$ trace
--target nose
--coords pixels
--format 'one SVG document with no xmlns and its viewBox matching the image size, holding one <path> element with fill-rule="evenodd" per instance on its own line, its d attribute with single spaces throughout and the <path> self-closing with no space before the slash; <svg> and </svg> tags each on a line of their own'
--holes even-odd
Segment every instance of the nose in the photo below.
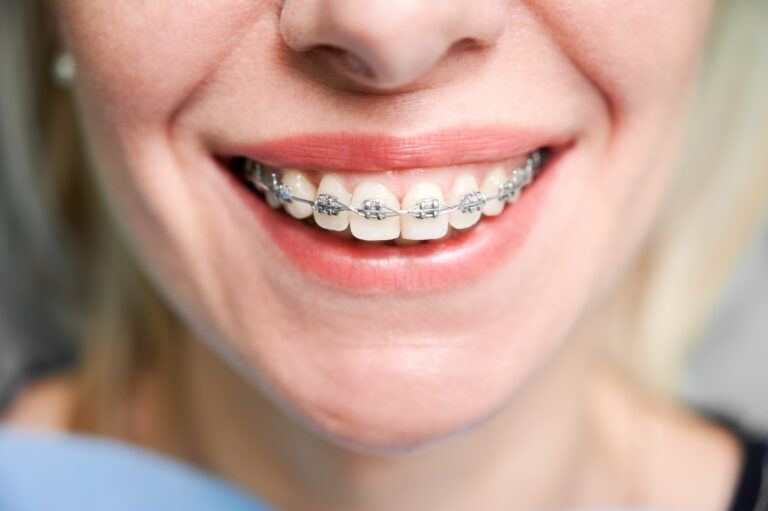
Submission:
<svg viewBox="0 0 768 511">
<path fill-rule="evenodd" d="M 312 53 L 337 72 L 358 83 L 383 89 L 397 88 L 410 84 L 426 74 L 442 60 L 462 49 L 492 45 L 502 34 L 506 26 L 507 14 L 506 0 L 286 0 L 280 14 L 280 32 L 286 45 L 295 52 L 317 51 Z"/>
</svg>

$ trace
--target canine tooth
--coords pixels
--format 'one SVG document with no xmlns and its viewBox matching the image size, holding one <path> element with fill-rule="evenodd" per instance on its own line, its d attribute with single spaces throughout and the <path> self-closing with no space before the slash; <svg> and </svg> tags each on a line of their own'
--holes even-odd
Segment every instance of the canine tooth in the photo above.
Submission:
<svg viewBox="0 0 768 511">
<path fill-rule="evenodd" d="M 348 191 L 340 177 L 335 174 L 325 174 L 319 184 L 317 192 L 318 197 L 324 194 L 335 197 L 341 203 L 347 206 L 351 204 L 352 194 Z M 314 218 L 317 225 L 327 230 L 340 231 L 344 231 L 349 225 L 349 211 L 342 211 L 335 215 L 330 215 L 315 211 Z"/>
<path fill-rule="evenodd" d="M 419 209 L 420 217 L 406 215 L 401 218 L 401 236 L 406 239 L 417 240 L 426 240 L 442 238 L 447 232 L 448 226 L 448 218 L 444 215 L 438 215 L 437 206 L 444 201 L 440 186 L 430 183 L 421 183 L 409 191 L 402 200 L 402 209 L 407 210 L 414 208 Z"/>
<path fill-rule="evenodd" d="M 265 172 L 258 163 L 252 160 L 248 160 L 247 163 L 248 178 L 253 181 L 260 181 L 262 185 L 266 185 L 265 181 L 272 183 L 273 174 L 265 175 Z M 263 197 L 267 204 L 273 209 L 279 209 L 282 204 L 274 192 L 267 190 L 263 190 Z"/>
<path fill-rule="evenodd" d="M 351 232 L 355 238 L 368 241 L 391 240 L 397 238 L 400 233 L 400 220 L 398 216 L 385 217 L 387 208 L 396 210 L 400 207 L 399 200 L 386 186 L 373 182 L 363 182 L 358 185 L 353 192 L 352 201 L 358 208 L 363 208 L 371 218 L 366 218 L 358 214 L 351 214 L 349 218 Z M 382 216 L 381 221 L 375 216 Z"/>
<path fill-rule="evenodd" d="M 483 182 L 480 191 L 487 197 L 497 196 L 501 185 L 507 181 L 507 174 L 504 169 L 503 165 L 498 165 L 489 173 Z M 486 203 L 483 208 L 482 213 L 487 216 L 492 216 L 499 215 L 503 210 L 504 206 L 504 202 L 497 200 L 493 200 Z"/>
<path fill-rule="evenodd" d="M 453 190 L 448 204 L 458 204 L 466 194 L 478 191 L 478 186 L 475 177 L 471 174 L 463 174 L 458 176 L 453 186 Z M 474 225 L 480 218 L 482 213 L 480 208 L 471 212 L 465 213 L 459 210 L 452 211 L 449 215 L 449 221 L 451 226 L 457 229 L 465 229 Z"/>
<path fill-rule="evenodd" d="M 291 187 L 291 196 L 314 201 L 316 196 L 316 188 L 301 171 L 292 169 L 288 169 L 283 172 L 282 183 Z M 312 215 L 313 211 L 311 206 L 302 202 L 296 201 L 289 203 L 285 203 L 285 210 L 292 216 L 299 219 L 307 218 Z"/>
<path fill-rule="evenodd" d="M 280 201 L 274 193 L 270 191 L 265 191 L 264 197 L 266 202 L 271 208 L 275 209 L 279 209 L 281 205 Z"/>
</svg>

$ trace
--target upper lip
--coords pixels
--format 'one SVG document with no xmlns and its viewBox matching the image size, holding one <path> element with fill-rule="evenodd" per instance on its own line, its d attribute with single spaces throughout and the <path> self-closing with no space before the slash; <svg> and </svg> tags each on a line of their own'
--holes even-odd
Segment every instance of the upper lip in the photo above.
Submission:
<svg viewBox="0 0 768 511">
<path fill-rule="evenodd" d="M 503 160 L 526 154 L 543 147 L 554 147 L 565 144 L 571 137 L 562 135 L 505 127 L 463 127 L 403 136 L 341 132 L 295 135 L 236 147 L 227 155 L 246 157 L 274 167 L 283 168 L 295 168 L 365 170 L 375 171 L 450 166 L 463 164 Z"/>
</svg>

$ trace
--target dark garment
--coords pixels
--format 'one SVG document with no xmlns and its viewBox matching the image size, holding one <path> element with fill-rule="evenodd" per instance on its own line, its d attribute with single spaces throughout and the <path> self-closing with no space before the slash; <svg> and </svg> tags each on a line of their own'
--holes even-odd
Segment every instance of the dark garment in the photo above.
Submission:
<svg viewBox="0 0 768 511">
<path fill-rule="evenodd" d="M 768 511 L 768 439 L 738 432 L 741 438 L 744 455 L 740 478 L 728 511 Z"/>
</svg>

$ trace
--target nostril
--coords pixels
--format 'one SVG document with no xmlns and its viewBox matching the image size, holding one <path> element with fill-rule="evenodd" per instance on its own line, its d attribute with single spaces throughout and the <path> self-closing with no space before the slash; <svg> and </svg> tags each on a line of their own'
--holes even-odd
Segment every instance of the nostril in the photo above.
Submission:
<svg viewBox="0 0 768 511">
<path fill-rule="evenodd" d="M 446 53 L 446 56 L 451 55 L 457 54 L 465 52 L 480 49 L 488 44 L 480 40 L 471 37 L 467 37 L 459 40 L 452 44 Z"/>
<path fill-rule="evenodd" d="M 375 79 L 376 75 L 372 67 L 365 62 L 365 60 L 351 52 L 332 45 L 319 45 L 313 48 L 314 53 L 331 62 L 338 69 L 346 74 L 370 80 Z"/>
<path fill-rule="evenodd" d="M 364 60 L 349 52 L 345 52 L 343 62 L 346 69 L 352 74 L 363 77 L 367 79 L 375 79 L 375 74 L 373 70 Z"/>
</svg>

